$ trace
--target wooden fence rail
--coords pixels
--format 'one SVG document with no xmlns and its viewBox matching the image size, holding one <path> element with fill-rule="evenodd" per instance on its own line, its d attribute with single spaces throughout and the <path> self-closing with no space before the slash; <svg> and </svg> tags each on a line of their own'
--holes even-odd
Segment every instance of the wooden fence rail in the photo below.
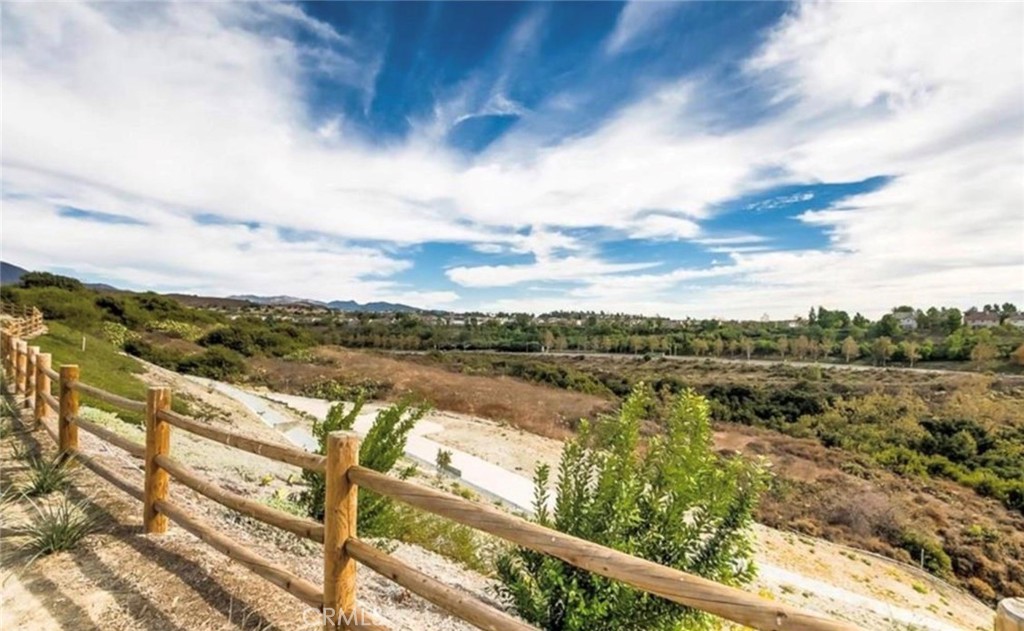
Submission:
<svg viewBox="0 0 1024 631">
<path fill-rule="evenodd" d="M 7 334 L 15 338 L 25 339 L 42 333 L 44 329 L 43 313 L 36 307 L 15 305 L 7 303 L 0 303 L 0 317 L 5 316 L 2 320 L 2 330 Z"/>
<path fill-rule="evenodd" d="M 392 477 L 358 465 L 360 438 L 349 431 L 329 435 L 326 456 L 238 435 L 170 411 L 171 391 L 167 388 L 150 388 L 145 402 L 126 399 L 82 382 L 78 367 L 65 365 L 53 373 L 48 356 L 29 350 L 23 341 L 5 331 L 0 341 L 4 373 L 14 384 L 14 394 L 34 401 L 33 416 L 56 440 L 61 453 L 78 461 L 105 480 L 142 502 L 145 532 L 155 534 L 166 531 L 168 519 L 253 572 L 322 612 L 326 629 L 387 629 L 356 603 L 356 564 L 362 564 L 478 628 L 496 631 L 524 631 L 533 627 L 413 568 L 356 537 L 358 486 L 561 560 L 644 591 L 756 629 L 827 631 L 849 631 L 860 627 L 769 600 L 540 526 L 480 503 Z M 323 524 L 280 511 L 223 489 L 170 455 L 171 427 L 252 453 L 326 475 L 325 519 Z M 191 515 L 169 497 L 170 478 L 231 510 L 324 545 L 323 589 L 218 533 L 214 527 Z M 122 408 L 146 413 L 146 442 L 140 445 L 79 416 L 79 392 Z M 78 448 L 79 428 L 145 462 L 145 484 L 141 490 L 124 481 L 103 459 Z M 52 425 L 51 412 L 57 412 L 57 427 Z M 51 395 L 54 380 L 60 396 Z M 34 374 L 32 383 L 24 377 Z"/>
</svg>

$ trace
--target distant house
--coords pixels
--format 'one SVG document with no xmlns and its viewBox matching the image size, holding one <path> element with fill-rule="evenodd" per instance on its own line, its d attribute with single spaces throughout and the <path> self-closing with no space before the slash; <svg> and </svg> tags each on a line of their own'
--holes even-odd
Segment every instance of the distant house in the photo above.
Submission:
<svg viewBox="0 0 1024 631">
<path fill-rule="evenodd" d="M 798 316 L 791 320 L 785 321 L 784 322 L 787 327 L 791 329 L 799 328 L 805 326 L 806 326 L 806 322 L 803 318 Z"/>
<path fill-rule="evenodd" d="M 999 325 L 1000 321 L 999 314 L 991 312 L 973 312 L 964 315 L 964 323 L 972 328 L 991 328 Z"/>
<path fill-rule="evenodd" d="M 1016 313 L 1009 316 L 1006 321 L 1007 324 L 1020 328 L 1024 328 L 1024 314 L 1020 313 Z"/>
<path fill-rule="evenodd" d="M 892 314 L 900 326 L 903 330 L 916 330 L 918 326 L 916 314 L 912 311 L 905 310 L 903 311 L 897 311 Z"/>
</svg>

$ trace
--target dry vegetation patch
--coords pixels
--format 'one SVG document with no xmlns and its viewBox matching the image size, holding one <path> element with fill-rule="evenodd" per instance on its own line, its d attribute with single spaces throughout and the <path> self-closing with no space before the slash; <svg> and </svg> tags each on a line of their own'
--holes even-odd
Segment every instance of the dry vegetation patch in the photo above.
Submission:
<svg viewBox="0 0 1024 631">
<path fill-rule="evenodd" d="M 336 347 L 322 347 L 313 352 L 311 363 L 270 358 L 254 359 L 251 363 L 254 381 L 273 390 L 297 394 L 309 394 L 308 388 L 324 381 L 333 380 L 354 386 L 369 382 L 387 384 L 385 399 L 392 400 L 408 395 L 421 399 L 438 409 L 478 416 L 504 422 L 541 435 L 557 438 L 565 438 L 580 418 L 590 418 L 600 411 L 611 409 L 615 404 L 606 398 L 563 390 L 506 377 L 494 377 L 460 374 L 435 366 L 424 365 L 374 353 L 352 351 Z"/>
</svg>

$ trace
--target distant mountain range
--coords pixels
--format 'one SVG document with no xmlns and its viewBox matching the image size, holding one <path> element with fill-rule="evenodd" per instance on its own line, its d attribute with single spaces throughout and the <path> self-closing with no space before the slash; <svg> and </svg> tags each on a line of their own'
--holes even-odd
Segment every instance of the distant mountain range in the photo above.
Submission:
<svg viewBox="0 0 1024 631">
<path fill-rule="evenodd" d="M 338 300 L 327 302 L 313 300 L 284 295 L 272 296 L 244 295 L 233 295 L 228 298 L 247 301 L 259 304 L 274 305 L 307 305 L 323 307 L 339 311 L 354 312 L 385 312 L 410 313 L 422 311 L 422 309 L 400 303 L 380 302 L 359 303 L 351 300 Z"/>
<path fill-rule="evenodd" d="M 371 302 L 363 304 L 349 300 L 337 300 L 329 302 L 318 301 L 284 295 L 272 296 L 244 295 L 235 295 L 227 298 L 226 300 L 236 300 L 268 305 L 308 305 L 348 312 L 376 312 L 411 313 L 423 311 L 418 308 L 403 304 L 384 302 Z M 0 261 L 0 285 L 12 285 L 18 283 L 20 279 L 28 270 L 4 261 Z M 84 284 L 89 288 L 101 291 L 123 291 L 109 285 L 103 284 Z M 194 302 L 203 297 L 191 296 L 181 296 L 174 294 L 175 297 L 189 298 Z M 209 300 L 225 300 L 223 299 L 210 298 Z"/>
<path fill-rule="evenodd" d="M 28 270 L 9 263 L 0 261 L 0 285 L 16 284 L 22 275 L 28 272 Z"/>
</svg>

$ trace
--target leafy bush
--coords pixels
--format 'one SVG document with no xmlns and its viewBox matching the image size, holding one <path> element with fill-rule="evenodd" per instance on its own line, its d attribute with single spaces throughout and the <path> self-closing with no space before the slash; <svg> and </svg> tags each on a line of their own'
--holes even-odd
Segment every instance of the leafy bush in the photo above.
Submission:
<svg viewBox="0 0 1024 631">
<path fill-rule="evenodd" d="M 244 359 L 238 353 L 223 347 L 213 346 L 199 354 L 186 357 L 179 362 L 177 369 L 180 372 L 218 380 L 224 380 L 236 376 L 244 374 L 246 368 Z"/>
<path fill-rule="evenodd" d="M 124 325 L 117 322 L 105 322 L 102 327 L 103 337 L 114 346 L 123 349 L 128 341 L 137 338 L 137 334 L 130 330 Z"/>
<path fill-rule="evenodd" d="M 940 543 L 914 531 L 903 531 L 899 542 L 900 547 L 907 551 L 915 563 L 923 560 L 923 565 L 929 572 L 938 576 L 947 578 L 952 576 L 952 563 L 950 558 L 942 547 Z"/>
<path fill-rule="evenodd" d="M 362 466 L 384 473 L 391 471 L 403 453 L 409 433 L 415 425 L 428 411 L 427 407 L 413 405 L 406 400 L 379 411 L 372 426 L 362 442 L 359 457 Z M 359 531 L 368 536 L 394 538 L 400 534 L 400 520 L 396 519 L 394 502 L 390 499 L 359 488 Z M 314 420 L 312 429 L 319 446 L 318 453 L 325 454 L 329 433 L 342 430 L 351 430 L 364 404 L 364 399 L 360 397 L 352 406 L 347 408 L 345 403 L 338 403 L 331 407 L 325 421 Z M 324 518 L 325 483 L 324 474 L 304 470 L 303 477 L 307 487 L 300 495 L 299 501 L 305 508 L 310 517 L 320 520 Z"/>
<path fill-rule="evenodd" d="M 389 528 L 391 537 L 423 548 L 458 562 L 472 570 L 482 573 L 488 573 L 493 567 L 490 550 L 496 544 L 480 532 L 468 527 L 403 504 L 395 504 L 394 509 L 394 526 Z"/>
<path fill-rule="evenodd" d="M 178 370 L 178 364 L 184 357 L 182 354 L 165 348 L 157 347 L 145 340 L 136 337 L 126 339 L 123 346 L 126 353 L 162 367 L 171 370 Z"/>
<path fill-rule="evenodd" d="M 353 383 L 340 379 L 326 379 L 310 384 L 302 389 L 302 395 L 334 401 L 354 401 L 360 398 L 368 400 L 382 399 L 393 389 L 393 383 L 371 379 L 363 379 Z"/>
<path fill-rule="evenodd" d="M 246 372 L 245 360 L 242 356 L 228 348 L 217 346 L 209 347 L 199 354 L 187 355 L 165 348 L 157 347 L 142 339 L 134 338 L 125 342 L 125 352 L 167 369 L 184 373 L 217 380 L 225 380 L 242 375 Z"/>
<path fill-rule="evenodd" d="M 197 340 L 201 346 L 223 346 L 247 356 L 263 355 L 283 357 L 312 344 L 313 340 L 308 332 L 291 324 L 259 320 L 237 320 L 226 326 L 214 329 Z"/>
<path fill-rule="evenodd" d="M 76 291 L 83 288 L 82 283 L 76 279 L 70 277 L 58 275 L 46 272 L 27 272 L 19 278 L 19 285 L 24 288 L 29 288 L 52 287 L 72 291 Z"/>
<path fill-rule="evenodd" d="M 197 341 L 202 335 L 202 329 L 198 326 L 192 323 L 173 320 L 156 320 L 147 325 L 147 330 L 164 333 L 169 336 L 190 341 Z"/>
<path fill-rule="evenodd" d="M 566 445 L 562 454 L 553 512 L 549 507 L 548 468 L 539 467 L 535 483 L 535 510 L 537 523 L 646 559 L 730 585 L 744 584 L 755 576 L 749 530 L 756 502 L 768 479 L 762 467 L 738 458 L 722 460 L 714 454 L 708 400 L 688 390 L 674 398 L 668 415 L 666 436 L 653 438 L 645 451 L 640 448 L 640 427 L 650 403 L 648 389 L 640 383 L 624 403 L 617 417 L 602 417 L 593 425 L 584 423 L 577 438 Z M 594 629 L 674 630 L 710 626 L 707 614 L 661 599 L 576 568 L 560 560 L 517 547 L 497 559 L 498 590 L 527 621 L 551 631 Z"/>
</svg>

